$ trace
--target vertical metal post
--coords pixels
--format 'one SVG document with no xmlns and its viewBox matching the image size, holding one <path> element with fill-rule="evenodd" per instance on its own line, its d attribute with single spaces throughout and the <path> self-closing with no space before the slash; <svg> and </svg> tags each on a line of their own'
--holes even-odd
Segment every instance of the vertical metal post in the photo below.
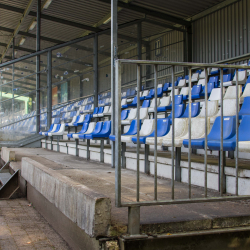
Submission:
<svg viewBox="0 0 250 250">
<path fill-rule="evenodd" d="M 137 25 L 137 48 L 138 60 L 142 60 L 142 26 L 140 21 Z M 140 70 L 141 75 L 140 76 L 140 88 L 136 90 L 139 92 L 142 90 L 142 71 Z"/>
<path fill-rule="evenodd" d="M 172 167 L 171 186 L 171 197 L 173 201 L 174 199 L 174 180 L 175 162 L 174 157 L 175 133 L 175 86 L 174 82 L 175 66 L 172 66 L 172 97 L 171 95 L 172 103 L 172 149 L 171 153 Z"/>
<path fill-rule="evenodd" d="M 98 34 L 95 34 L 94 41 L 93 51 L 94 57 L 93 67 L 94 73 L 94 106 L 95 108 L 98 107 Z"/>
<path fill-rule="evenodd" d="M 111 0 L 111 104 L 112 108 L 111 113 L 111 122 L 112 120 L 111 129 L 111 134 L 115 134 L 116 127 L 115 126 L 115 115 L 114 117 L 115 111 L 115 106 L 118 105 L 115 101 L 115 87 L 116 89 L 115 80 L 116 82 L 115 75 L 115 62 L 118 57 L 118 36 L 117 38 L 118 28 L 117 18 L 118 14 L 118 0 Z M 111 161 L 112 167 L 115 167 L 114 162 L 115 164 L 115 142 L 112 142 L 111 145 L 112 156 Z M 118 101 L 121 102 L 121 100 Z"/>
<path fill-rule="evenodd" d="M 126 167 L 126 159 L 125 155 L 126 149 L 126 143 L 124 142 L 121 143 L 122 149 L 122 168 L 125 169 Z"/>
<path fill-rule="evenodd" d="M 188 62 L 192 62 L 192 44 L 193 46 L 192 39 L 192 25 L 188 25 L 190 26 L 187 26 L 187 52 L 188 52 L 187 56 L 187 60 Z"/>
<path fill-rule="evenodd" d="M 188 126 L 188 135 L 189 139 L 188 148 L 188 176 L 189 194 L 189 199 L 191 199 L 191 182 L 192 184 L 191 175 L 191 107 L 192 109 L 191 104 L 191 85 L 192 71 L 190 67 L 189 70 L 189 99 L 188 103 L 189 107 Z"/>
<path fill-rule="evenodd" d="M 207 122 L 208 112 L 207 114 L 208 97 L 207 87 L 208 81 L 208 73 L 207 68 L 203 69 L 205 70 L 205 141 L 204 150 L 205 148 L 204 157 L 204 193 L 205 199 L 207 196 Z"/>
<path fill-rule="evenodd" d="M 175 153 L 175 181 L 181 182 L 181 169 L 180 165 L 181 157 L 181 147 L 176 147 L 175 150 L 176 150 Z"/>
<path fill-rule="evenodd" d="M 155 124 L 154 129 L 155 127 L 154 142 L 154 176 L 154 200 L 157 200 L 157 67 L 158 69 L 157 65 L 154 65 L 154 81 L 155 99 L 155 105 L 154 112 L 155 120 Z"/>
<path fill-rule="evenodd" d="M 70 91 L 71 93 L 70 88 L 70 80 L 68 80 L 67 83 L 67 101 L 69 101 L 71 96 Z"/>
<path fill-rule="evenodd" d="M 134 206 L 136 207 L 129 207 L 128 210 L 128 234 L 132 235 L 136 235 L 140 234 L 140 207 L 138 206 Z"/>
<path fill-rule="evenodd" d="M 146 60 L 151 60 L 151 56 L 150 43 L 147 43 L 146 46 Z M 152 78 L 151 77 L 151 65 L 146 65 L 146 80 Z M 149 85 L 147 81 L 145 82 L 145 86 L 146 88 L 150 86 Z"/>
<path fill-rule="evenodd" d="M 36 133 L 39 133 L 40 129 L 40 56 L 39 54 L 36 58 Z M 40 43 L 41 25 L 41 0 L 37 0 L 37 16 L 36 35 L 36 51 L 40 51 Z"/>
<path fill-rule="evenodd" d="M 78 147 L 79 143 L 79 139 L 75 139 L 76 155 L 77 156 L 79 156 L 79 148 Z"/>
<path fill-rule="evenodd" d="M 236 171 L 235 178 L 235 194 L 238 195 L 238 149 L 239 133 L 238 129 L 239 123 L 239 99 L 238 76 L 238 69 L 236 69 L 236 150 L 235 167 Z"/>
<path fill-rule="evenodd" d="M 147 144 L 145 144 L 144 153 L 145 160 L 144 161 L 144 171 L 146 174 L 150 174 L 150 170 L 149 161 L 148 156 L 149 158 L 149 145 Z"/>
<path fill-rule="evenodd" d="M 100 162 L 102 162 L 103 164 L 104 160 L 104 140 L 101 139 L 100 142 Z"/>
<path fill-rule="evenodd" d="M 136 177 L 137 175 L 136 182 L 136 201 L 138 201 L 139 203 L 140 197 L 140 158 L 140 141 L 139 143 L 140 129 L 140 94 L 139 96 L 140 92 L 138 90 L 137 92 L 137 148 L 137 162 Z M 137 65 L 137 89 L 141 88 L 140 87 L 141 78 L 140 80 L 141 73 L 141 67 L 138 63 Z"/>
<path fill-rule="evenodd" d="M 81 75 L 79 76 L 80 80 L 80 96 L 81 98 L 84 94 L 83 93 L 83 75 Z"/>
<path fill-rule="evenodd" d="M 47 129 L 49 129 L 51 125 L 52 117 L 52 52 L 50 49 L 47 54 Z"/>
<path fill-rule="evenodd" d="M 115 122 L 115 128 L 116 126 L 115 133 L 115 201 L 116 207 L 120 207 L 121 205 L 121 63 L 118 61 L 115 62 L 116 66 L 115 70 L 116 76 L 115 76 L 116 81 L 115 83 L 116 87 L 114 95 L 115 97 L 115 104 L 116 102 L 115 108 L 115 112 L 113 118 Z"/>
<path fill-rule="evenodd" d="M 14 122 L 14 91 L 15 85 L 14 87 L 15 74 L 14 69 L 15 71 L 15 65 L 13 62 L 12 67 L 12 110 L 11 108 L 12 112 L 12 122 Z M 12 54 L 12 59 L 15 59 L 15 38 L 13 38 Z M 14 131 L 14 124 L 12 126 Z"/>
<path fill-rule="evenodd" d="M 188 53 L 187 38 L 187 33 L 186 29 L 183 33 L 183 60 L 184 62 L 188 62 Z M 188 68 L 186 67 L 184 67 L 184 75 L 187 75 L 188 73 Z"/>
<path fill-rule="evenodd" d="M 90 160 L 90 148 L 89 150 L 90 146 L 90 141 L 91 140 L 87 139 L 87 160 Z"/>
<path fill-rule="evenodd" d="M 224 170 L 225 162 L 225 155 L 223 149 L 223 69 L 221 69 L 220 72 L 220 86 L 221 94 L 220 98 L 221 102 L 221 108 L 220 131 L 220 150 L 219 154 L 220 158 L 219 167 L 219 189 L 221 197 L 222 195 L 222 194 L 226 192 L 226 182 Z"/>
</svg>

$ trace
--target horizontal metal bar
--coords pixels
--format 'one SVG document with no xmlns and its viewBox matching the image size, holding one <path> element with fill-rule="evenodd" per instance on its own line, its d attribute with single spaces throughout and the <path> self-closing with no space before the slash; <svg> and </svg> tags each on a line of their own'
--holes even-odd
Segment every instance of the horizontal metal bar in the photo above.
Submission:
<svg viewBox="0 0 250 250">
<path fill-rule="evenodd" d="M 250 199 L 250 196 L 225 196 L 227 197 L 222 197 L 204 198 L 185 199 L 170 200 L 166 200 L 150 201 L 133 202 L 123 203 L 122 202 L 121 207 L 143 206 L 147 206 L 164 205 L 182 204 L 197 203 L 211 202 L 228 201 L 243 200 Z"/>
<path fill-rule="evenodd" d="M 167 61 L 162 61 L 144 60 L 136 60 L 122 59 L 118 59 L 121 63 L 128 64 L 135 64 L 154 65 L 166 65 L 175 66 L 192 67 L 196 67 L 201 68 L 205 67 L 212 68 L 225 68 L 242 69 L 250 69 L 250 66 L 236 65 L 221 64 L 209 63 L 191 63 Z"/>
</svg>

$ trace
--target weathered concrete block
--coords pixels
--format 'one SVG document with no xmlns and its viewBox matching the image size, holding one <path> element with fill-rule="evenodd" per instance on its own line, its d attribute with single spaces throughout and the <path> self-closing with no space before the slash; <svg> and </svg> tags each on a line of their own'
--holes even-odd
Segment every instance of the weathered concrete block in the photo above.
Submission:
<svg viewBox="0 0 250 250">
<path fill-rule="evenodd" d="M 15 151 L 11 151 L 11 149 L 9 149 L 6 147 L 2 147 L 1 154 L 1 158 L 6 162 L 11 161 L 15 161 Z"/>
</svg>

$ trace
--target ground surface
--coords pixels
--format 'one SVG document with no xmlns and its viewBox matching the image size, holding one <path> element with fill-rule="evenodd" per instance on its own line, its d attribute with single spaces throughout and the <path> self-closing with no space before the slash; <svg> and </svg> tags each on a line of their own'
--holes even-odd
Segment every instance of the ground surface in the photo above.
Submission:
<svg viewBox="0 0 250 250">
<path fill-rule="evenodd" d="M 56 233 L 46 221 L 35 209 L 26 199 L 16 199 L 14 200 L 0 200 L 0 250 L 23 250 L 40 249 L 38 250 L 47 249 L 55 249 L 66 250 L 70 249 L 66 242 Z"/>
<path fill-rule="evenodd" d="M 128 208 L 115 208 L 115 170 L 107 164 L 93 161 L 87 161 L 82 158 L 44 149 L 29 149 L 19 148 L 17 149 L 10 149 L 15 151 L 17 160 L 16 165 L 21 165 L 20 159 L 26 156 L 42 164 L 47 167 L 52 169 L 69 178 L 84 185 L 98 193 L 110 198 L 112 206 L 111 215 L 111 221 L 112 225 L 118 228 L 120 232 L 126 232 L 126 227 L 128 219 Z M 141 207 L 141 224 L 148 230 L 148 225 L 166 224 L 170 225 L 187 222 L 188 224 L 187 229 L 196 230 L 198 221 L 199 228 L 210 228 L 217 223 L 217 218 L 246 217 L 250 218 L 249 206 L 245 205 L 245 202 L 214 202 L 202 204 L 201 203 L 191 204 L 186 204 L 162 206 Z M 133 170 L 122 169 L 122 202 L 129 202 L 135 201 L 136 197 L 136 174 Z M 140 201 L 154 200 L 153 177 L 140 173 Z M 158 179 L 158 200 L 171 199 L 171 180 L 165 179 Z M 184 183 L 175 182 L 175 198 L 178 199 L 188 198 L 188 185 Z M 199 198 L 204 197 L 204 189 L 199 187 L 192 186 L 192 198 Z M 210 197 L 219 196 L 218 192 L 209 190 L 208 195 Z M 152 231 L 158 230 L 153 227 Z"/>
</svg>

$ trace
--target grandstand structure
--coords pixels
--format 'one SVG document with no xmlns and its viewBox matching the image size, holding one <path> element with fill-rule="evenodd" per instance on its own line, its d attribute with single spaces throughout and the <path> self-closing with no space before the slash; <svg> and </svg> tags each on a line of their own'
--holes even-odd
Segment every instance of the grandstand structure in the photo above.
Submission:
<svg viewBox="0 0 250 250">
<path fill-rule="evenodd" d="M 250 232 L 248 201 L 250 197 L 250 42 L 250 3 L 246 0 L 173 1 L 127 0 L 58 1 L 54 0 L 31 0 L 13 1 L 1 0 L 0 5 L 0 30 L 0 143 L 1 147 L 0 198 L 13 198 L 25 195 L 73 249 L 108 249 L 108 241 L 117 244 L 117 249 L 165 249 L 183 249 L 180 244 L 194 244 L 194 249 L 210 249 L 215 245 L 211 239 L 219 242 L 225 249 L 234 237 L 242 237 L 242 245 L 250 247 L 247 242 Z"/>
</svg>

